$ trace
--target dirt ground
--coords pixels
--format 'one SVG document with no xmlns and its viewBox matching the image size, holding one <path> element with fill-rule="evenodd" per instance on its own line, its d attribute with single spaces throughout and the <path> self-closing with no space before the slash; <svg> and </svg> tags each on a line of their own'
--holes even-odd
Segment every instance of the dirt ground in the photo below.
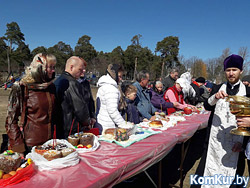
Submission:
<svg viewBox="0 0 250 188">
<path fill-rule="evenodd" d="M 10 90 L 11 89 L 5 90 L 1 88 L 0 89 L 0 135 L 6 133 L 5 128 L 5 122 L 7 109 L 8 97 Z M 190 187 L 189 180 L 189 178 L 191 174 L 195 174 L 195 171 L 199 163 L 199 159 L 188 173 L 186 176 L 183 187 L 186 188 Z M 92 91 L 94 99 L 95 99 L 96 94 L 97 90 L 97 88 L 92 88 Z M 246 168 L 244 175 L 244 176 L 248 176 L 247 170 Z M 2 135 L 0 139 L 0 145 L 2 142 Z M 179 185 L 179 183 L 175 184 L 178 185 Z M 246 186 L 249 187 L 250 187 L 250 186 Z"/>
<path fill-rule="evenodd" d="M 7 109 L 8 97 L 10 90 L 11 89 L 5 90 L 1 88 L 0 89 L 0 145 L 2 142 L 2 134 L 6 133 L 5 128 L 5 122 Z"/>
</svg>

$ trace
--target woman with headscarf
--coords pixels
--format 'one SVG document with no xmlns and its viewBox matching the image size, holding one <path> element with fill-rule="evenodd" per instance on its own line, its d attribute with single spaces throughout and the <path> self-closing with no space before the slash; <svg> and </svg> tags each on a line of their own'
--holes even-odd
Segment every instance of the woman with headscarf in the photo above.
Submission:
<svg viewBox="0 0 250 188">
<path fill-rule="evenodd" d="M 170 102 L 178 102 L 178 106 L 175 108 L 168 108 L 168 114 L 174 113 L 176 110 L 176 108 L 183 110 L 186 107 L 196 108 L 195 106 L 187 104 L 186 103 L 184 100 L 184 95 L 182 90 L 186 90 L 187 85 L 187 81 L 183 78 L 178 78 L 175 83 L 174 86 L 170 87 L 164 94 L 164 97 L 165 101 Z"/>
<path fill-rule="evenodd" d="M 118 85 L 122 78 L 123 71 L 120 65 L 114 64 L 109 64 L 107 70 L 107 74 L 102 76 L 98 81 L 97 86 L 99 87 L 97 93 L 96 97 L 97 97 L 96 101 L 97 111 L 96 109 L 97 119 L 97 123 L 94 125 L 99 128 L 99 133 L 108 128 L 115 128 L 115 127 L 125 123 L 125 121 L 122 117 L 118 109 L 119 102 L 120 98 L 120 92 L 118 88 Z"/>
<path fill-rule="evenodd" d="M 167 111 L 168 108 L 174 108 L 177 103 L 178 102 L 171 103 L 173 102 L 166 102 L 163 97 L 164 94 L 163 89 L 163 85 L 161 81 L 156 81 L 153 85 L 153 87 L 151 91 L 152 96 L 151 98 L 151 102 L 155 108 L 156 108 L 158 112 L 165 112 L 163 113 L 168 114 Z"/>
<path fill-rule="evenodd" d="M 55 103 L 55 87 L 52 82 L 55 76 L 55 70 L 56 60 L 55 56 L 38 53 L 33 59 L 29 67 L 26 68 L 25 73 L 23 77 L 20 82 L 15 82 L 12 88 L 12 90 L 9 96 L 9 101 L 6 122 L 5 126 L 9 139 L 9 145 L 12 150 L 20 153 L 29 152 L 33 146 L 42 144 L 48 140 L 52 138 L 53 132 L 54 121 Z M 21 116 L 19 124 L 18 122 L 20 115 Z"/>
<path fill-rule="evenodd" d="M 196 96 L 196 92 L 192 86 L 191 87 L 192 79 L 190 72 L 186 72 L 184 73 L 179 77 L 185 79 L 187 83 L 186 82 L 186 87 L 183 88 L 182 91 L 184 95 L 184 99 L 186 103 L 194 105 L 195 104 L 197 100 Z"/>
</svg>

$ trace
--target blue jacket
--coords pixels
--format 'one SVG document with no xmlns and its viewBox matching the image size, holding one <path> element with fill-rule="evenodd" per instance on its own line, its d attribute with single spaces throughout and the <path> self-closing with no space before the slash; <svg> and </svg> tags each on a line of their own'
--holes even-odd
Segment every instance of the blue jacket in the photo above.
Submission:
<svg viewBox="0 0 250 188">
<path fill-rule="evenodd" d="M 137 107 L 138 111 L 139 111 L 141 116 L 144 118 L 150 119 L 155 112 L 157 111 L 153 105 L 152 104 L 150 100 L 150 92 L 146 89 L 142 88 L 138 81 L 133 84 L 137 89 L 137 95 L 135 100 L 135 104 Z"/>
<path fill-rule="evenodd" d="M 132 123 L 137 124 L 141 122 L 139 112 L 136 106 L 135 105 L 135 101 L 133 101 L 129 99 L 125 98 L 125 100 L 127 104 L 127 105 L 126 109 L 121 112 L 122 117 L 126 120 L 126 117 L 128 122 L 134 122 Z"/>
</svg>

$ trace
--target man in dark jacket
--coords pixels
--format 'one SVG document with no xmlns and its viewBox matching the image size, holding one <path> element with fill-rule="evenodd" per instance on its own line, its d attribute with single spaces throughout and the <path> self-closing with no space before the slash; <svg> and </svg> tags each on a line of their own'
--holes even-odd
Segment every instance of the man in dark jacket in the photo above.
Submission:
<svg viewBox="0 0 250 188">
<path fill-rule="evenodd" d="M 170 71 L 169 76 L 165 77 L 162 81 L 164 88 L 163 88 L 165 92 L 168 88 L 169 88 L 173 86 L 174 85 L 176 80 L 178 79 L 179 75 L 179 70 L 176 68 L 172 68 Z"/>
<path fill-rule="evenodd" d="M 81 132 L 83 130 L 83 126 L 88 126 L 90 122 L 90 117 L 88 107 L 82 96 L 83 95 L 80 83 L 75 79 L 79 79 L 81 74 L 83 73 L 84 66 L 84 62 L 80 57 L 72 56 L 67 60 L 65 70 L 55 82 L 56 90 L 56 96 L 58 100 L 59 115 L 57 124 L 62 125 L 60 131 L 59 129 L 57 134 L 59 138 L 68 138 L 70 131 L 72 135 L 78 131 L 78 124 Z"/>
</svg>

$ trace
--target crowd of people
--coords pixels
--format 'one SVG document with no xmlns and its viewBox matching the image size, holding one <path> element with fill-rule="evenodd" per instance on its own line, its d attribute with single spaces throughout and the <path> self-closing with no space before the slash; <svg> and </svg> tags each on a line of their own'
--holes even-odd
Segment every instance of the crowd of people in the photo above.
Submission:
<svg viewBox="0 0 250 188">
<path fill-rule="evenodd" d="M 188 71 L 180 75 L 177 68 L 171 69 L 168 77 L 154 81 L 152 88 L 148 88 L 150 74 L 145 70 L 138 72 L 135 83 L 126 85 L 122 84 L 124 68 L 117 64 L 109 64 L 105 73 L 97 82 L 98 90 L 94 101 L 90 85 L 85 76 L 87 62 L 79 57 L 73 56 L 68 59 L 65 66 L 65 71 L 55 80 L 55 73 L 56 59 L 54 55 L 38 53 L 33 59 L 29 67 L 27 67 L 21 81 L 15 82 L 10 93 L 5 127 L 9 141 L 9 148 L 24 155 L 28 153 L 33 146 L 40 145 L 52 138 L 56 132 L 56 138 L 65 139 L 71 134 L 81 131 L 85 131 L 94 127 L 98 129 L 100 135 L 105 129 L 118 127 L 127 121 L 137 124 L 143 121 L 152 121 L 156 119 L 156 115 L 162 112 L 169 115 L 177 110 L 183 110 L 186 106 L 196 110 L 196 104 L 204 104 L 205 108 L 211 112 L 208 128 L 197 132 L 192 139 L 194 143 L 190 145 L 190 150 L 197 151 L 195 157 L 193 152 L 187 153 L 186 170 L 184 165 L 184 174 L 188 171 L 199 157 L 203 156 L 196 174 L 207 176 L 212 176 L 219 173 L 228 175 L 243 174 L 245 156 L 243 152 L 247 145 L 248 139 L 230 134 L 230 129 L 234 126 L 250 127 L 250 117 L 242 117 L 235 120 L 235 116 L 229 113 L 229 104 L 223 99 L 229 95 L 250 96 L 250 91 L 249 87 L 250 83 L 249 76 L 244 76 L 241 82 L 240 77 L 243 71 L 243 58 L 237 55 L 231 55 L 224 60 L 224 68 L 227 82 L 217 85 L 201 77 L 193 78 Z M 166 169 L 174 175 L 178 168 L 166 165 Z M 167 183 L 176 183 L 176 177 L 172 178 Z M 167 158 L 169 164 L 171 159 Z"/>
</svg>

